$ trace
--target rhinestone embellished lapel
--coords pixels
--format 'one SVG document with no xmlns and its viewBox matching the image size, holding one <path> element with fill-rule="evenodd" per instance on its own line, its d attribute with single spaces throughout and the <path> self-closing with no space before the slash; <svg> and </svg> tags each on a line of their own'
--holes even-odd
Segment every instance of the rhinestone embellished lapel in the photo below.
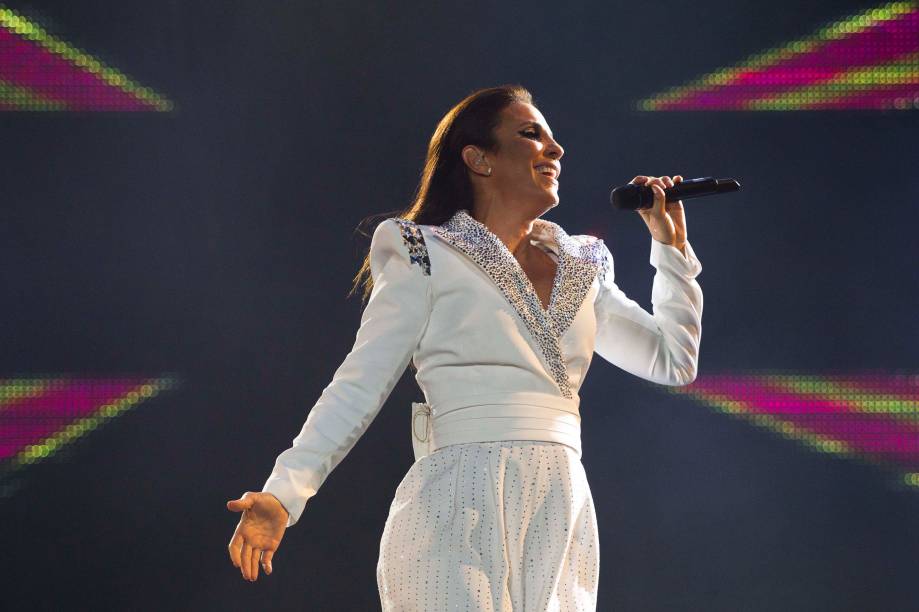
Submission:
<svg viewBox="0 0 919 612">
<path fill-rule="evenodd" d="M 466 210 L 462 209 L 441 226 L 433 226 L 434 233 L 468 256 L 491 278 L 520 317 L 540 347 L 550 371 L 565 398 L 572 397 L 567 371 L 560 348 L 560 338 L 570 325 L 578 311 L 598 272 L 602 272 L 604 262 L 602 240 L 583 243 L 570 237 L 558 224 L 540 219 L 534 221 L 534 233 L 554 240 L 558 255 L 558 267 L 551 291 L 548 309 L 544 309 L 535 289 L 519 263 L 504 243 L 483 224 L 476 220 Z"/>
</svg>

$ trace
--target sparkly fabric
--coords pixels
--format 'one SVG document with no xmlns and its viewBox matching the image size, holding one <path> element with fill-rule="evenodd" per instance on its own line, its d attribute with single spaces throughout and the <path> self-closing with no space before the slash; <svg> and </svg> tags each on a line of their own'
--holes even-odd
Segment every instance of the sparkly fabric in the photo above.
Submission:
<svg viewBox="0 0 919 612">
<path fill-rule="evenodd" d="M 426 276 L 431 274 L 430 262 L 426 244 L 422 232 L 414 222 L 394 216 L 393 220 L 399 224 L 403 240 L 408 250 L 410 263 L 417 263 L 421 268 Z"/>
<path fill-rule="evenodd" d="M 566 365 L 561 351 L 560 338 L 575 317 L 599 271 L 605 273 L 605 260 L 602 240 L 586 236 L 571 237 L 557 224 L 541 219 L 534 220 L 534 231 L 550 236 L 558 250 L 558 267 L 551 291 L 548 309 L 544 309 L 535 289 L 519 263 L 504 243 L 483 224 L 476 220 L 465 210 L 459 210 L 453 217 L 442 225 L 431 228 L 436 234 L 467 255 L 488 274 L 520 317 L 538 344 L 563 397 L 573 398 Z"/>
<path fill-rule="evenodd" d="M 539 441 L 501 441 L 460 444 L 444 447 L 414 463 L 397 488 L 384 529 L 377 568 L 378 586 L 383 612 L 426 612 L 435 610 L 557 612 L 595 611 L 599 572 L 599 544 L 594 505 L 582 463 L 571 448 L 561 444 Z"/>
</svg>

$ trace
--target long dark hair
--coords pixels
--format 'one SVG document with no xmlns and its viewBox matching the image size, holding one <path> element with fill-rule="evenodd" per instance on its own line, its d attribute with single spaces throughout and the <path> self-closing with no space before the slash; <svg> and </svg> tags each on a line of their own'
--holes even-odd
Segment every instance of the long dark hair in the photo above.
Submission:
<svg viewBox="0 0 919 612">
<path fill-rule="evenodd" d="M 374 227 L 386 217 L 397 216 L 425 225 L 441 225 L 461 209 L 473 210 L 473 190 L 467 168 L 461 156 L 462 149 L 469 144 L 495 154 L 499 148 L 493 129 L 499 125 L 501 111 L 514 102 L 533 104 L 532 94 L 519 84 L 506 84 L 500 86 L 476 90 L 450 109 L 439 122 L 430 140 L 421 178 L 410 205 L 400 212 L 376 214 L 364 219 L 359 226 L 375 221 Z M 371 276 L 368 253 L 354 279 L 352 288 L 348 295 L 354 294 L 359 286 L 364 285 L 363 300 L 366 301 L 372 291 L 373 281 Z"/>
</svg>

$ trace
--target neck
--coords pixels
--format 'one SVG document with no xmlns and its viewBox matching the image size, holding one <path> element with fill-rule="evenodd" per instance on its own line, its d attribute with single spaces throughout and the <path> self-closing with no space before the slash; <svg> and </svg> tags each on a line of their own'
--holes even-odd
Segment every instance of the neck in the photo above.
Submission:
<svg viewBox="0 0 919 612">
<path fill-rule="evenodd" d="M 524 254 L 530 246 L 528 238 L 532 232 L 536 218 L 516 211 L 509 211 L 503 210 L 499 212 L 494 208 L 476 206 L 470 213 L 472 217 L 484 225 L 504 243 L 510 252 L 516 256 Z"/>
</svg>

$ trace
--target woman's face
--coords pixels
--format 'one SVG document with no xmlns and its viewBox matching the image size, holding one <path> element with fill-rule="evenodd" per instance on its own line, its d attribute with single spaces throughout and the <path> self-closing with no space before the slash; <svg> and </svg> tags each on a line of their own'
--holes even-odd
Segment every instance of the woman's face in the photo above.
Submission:
<svg viewBox="0 0 919 612">
<path fill-rule="evenodd" d="M 561 170 L 560 159 L 565 151 L 554 139 L 547 123 L 538 109 L 531 104 L 516 102 L 503 109 L 501 122 L 495 129 L 495 137 L 499 144 L 497 153 L 484 152 L 485 164 L 478 164 L 479 156 L 471 156 L 467 161 L 473 162 L 476 174 L 482 179 L 480 184 L 487 197 L 494 197 L 505 204 L 513 203 L 529 207 L 533 205 L 544 211 L 559 204 L 558 187 L 558 176 Z M 547 166 L 555 171 L 540 170 L 539 166 Z M 485 175 L 489 166 L 493 169 L 490 175 Z"/>
</svg>

